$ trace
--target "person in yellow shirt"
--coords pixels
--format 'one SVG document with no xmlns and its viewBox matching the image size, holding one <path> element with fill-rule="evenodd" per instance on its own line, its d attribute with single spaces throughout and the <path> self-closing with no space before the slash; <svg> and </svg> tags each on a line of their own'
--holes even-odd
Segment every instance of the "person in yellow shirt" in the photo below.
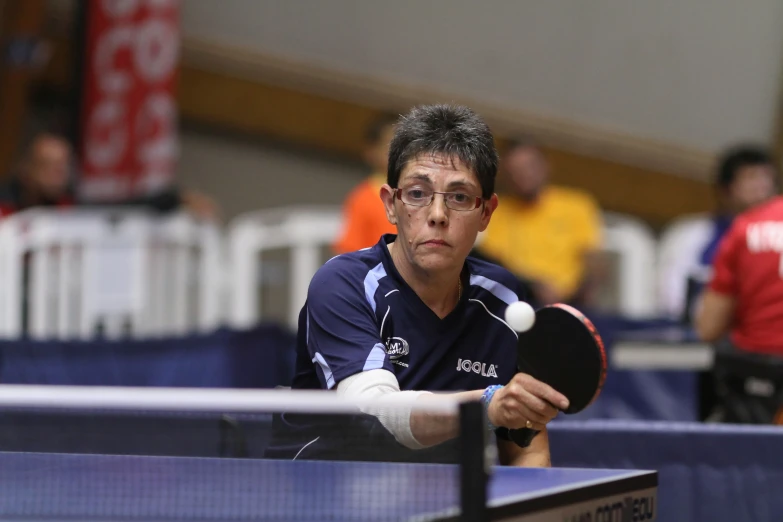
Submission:
<svg viewBox="0 0 783 522">
<path fill-rule="evenodd" d="M 539 146 L 529 142 L 516 142 L 510 146 L 501 162 L 502 170 L 507 177 L 513 192 L 502 196 L 488 228 L 476 247 L 479 254 L 494 260 L 528 282 L 537 303 L 568 302 L 584 306 L 590 304 L 597 265 L 595 255 L 601 245 L 601 220 L 599 206 L 589 194 L 577 190 L 548 184 L 550 166 Z"/>
<path fill-rule="evenodd" d="M 395 120 L 389 117 L 383 117 L 372 123 L 367 131 L 364 158 L 372 173 L 348 194 L 343 205 L 343 228 L 339 236 L 332 246 L 334 253 L 339 254 L 358 250 L 375 245 L 383 234 L 396 233 L 396 227 L 389 222 L 380 195 L 380 187 L 386 183 L 389 147 L 394 131 Z"/>
</svg>

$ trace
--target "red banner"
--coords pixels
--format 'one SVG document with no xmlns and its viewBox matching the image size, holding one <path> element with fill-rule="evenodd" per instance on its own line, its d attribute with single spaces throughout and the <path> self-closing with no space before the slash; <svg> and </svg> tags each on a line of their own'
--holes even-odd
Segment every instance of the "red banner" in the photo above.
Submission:
<svg viewBox="0 0 783 522">
<path fill-rule="evenodd" d="M 177 148 L 177 135 L 175 89 L 179 50 L 179 0 L 88 0 L 87 27 L 82 123 L 82 172 L 79 191 L 87 200 L 98 201 L 115 200 L 150 193 L 170 184 L 173 180 Z"/>
</svg>

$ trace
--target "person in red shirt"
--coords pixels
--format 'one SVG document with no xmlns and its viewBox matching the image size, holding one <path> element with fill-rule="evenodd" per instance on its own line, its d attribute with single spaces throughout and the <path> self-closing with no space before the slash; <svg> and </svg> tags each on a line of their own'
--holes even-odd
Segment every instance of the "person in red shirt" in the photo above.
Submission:
<svg viewBox="0 0 783 522">
<path fill-rule="evenodd" d="M 698 334 L 704 341 L 713 342 L 727 338 L 738 350 L 783 357 L 783 197 L 776 196 L 738 216 L 719 245 L 713 267 L 713 275 L 700 303 L 695 325 Z"/>
</svg>

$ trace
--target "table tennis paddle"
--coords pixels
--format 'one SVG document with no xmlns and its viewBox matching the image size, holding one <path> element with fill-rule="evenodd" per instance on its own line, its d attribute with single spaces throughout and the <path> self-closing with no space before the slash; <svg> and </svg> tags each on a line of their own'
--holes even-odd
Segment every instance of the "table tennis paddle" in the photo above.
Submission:
<svg viewBox="0 0 783 522">
<path fill-rule="evenodd" d="M 604 345 L 599 333 L 591 321 L 580 311 L 568 305 L 558 303 L 542 307 L 536 311 L 534 324 L 530 329 L 518 334 L 518 343 L 517 366 L 519 371 L 525 373 L 549 385 L 568 399 L 570 405 L 563 413 L 572 414 L 582 411 L 598 397 L 606 379 L 607 363 Z"/>
</svg>

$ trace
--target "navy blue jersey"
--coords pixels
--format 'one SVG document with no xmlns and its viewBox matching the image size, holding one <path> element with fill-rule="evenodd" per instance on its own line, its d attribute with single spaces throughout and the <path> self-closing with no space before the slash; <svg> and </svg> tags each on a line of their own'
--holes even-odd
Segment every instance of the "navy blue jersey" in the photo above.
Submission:
<svg viewBox="0 0 783 522">
<path fill-rule="evenodd" d="M 463 287 L 462 297 L 454 310 L 441 320 L 404 281 L 395 268 L 387 245 L 396 239 L 396 235 L 385 235 L 374 247 L 335 257 L 322 266 L 312 279 L 307 299 L 299 318 L 296 372 L 292 387 L 296 389 L 334 389 L 341 380 L 363 371 L 385 369 L 394 373 L 402 390 L 453 391 L 483 389 L 492 384 L 507 384 L 516 372 L 517 334 L 503 320 L 506 306 L 522 298 L 519 282 L 509 271 L 492 263 L 468 257 L 461 275 Z M 298 444 L 310 442 L 320 436 L 319 443 L 307 446 L 307 456 L 314 456 L 327 445 L 324 425 L 318 429 L 305 429 L 302 424 L 295 426 L 302 436 L 290 441 L 289 451 L 299 450 Z M 383 432 L 383 428 L 366 419 L 368 431 Z M 285 422 L 287 428 L 295 428 L 294 423 Z"/>
</svg>

